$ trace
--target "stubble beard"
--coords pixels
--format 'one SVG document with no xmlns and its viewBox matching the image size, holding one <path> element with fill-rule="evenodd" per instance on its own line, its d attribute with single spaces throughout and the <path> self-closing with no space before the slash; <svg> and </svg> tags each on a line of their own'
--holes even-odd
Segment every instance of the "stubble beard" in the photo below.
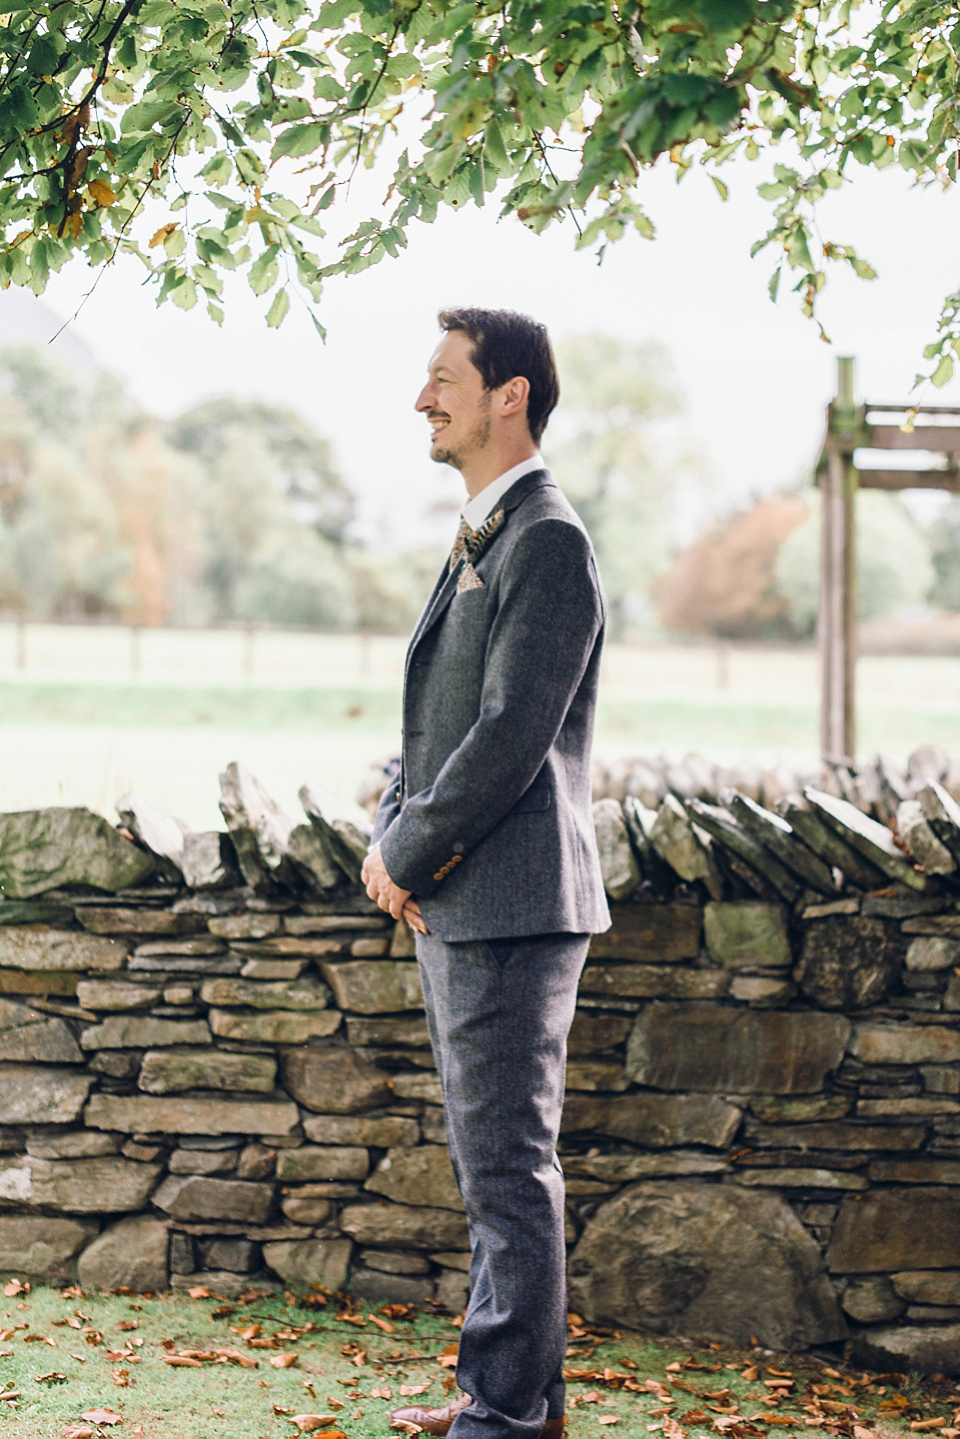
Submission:
<svg viewBox="0 0 960 1439">
<path fill-rule="evenodd" d="M 491 430 L 491 423 L 488 411 L 489 407 L 489 396 L 484 399 L 484 406 L 486 411 L 473 428 L 457 447 L 431 447 L 431 457 L 436 463 L 449 465 L 459 471 L 463 470 L 465 464 L 471 455 L 484 448 L 489 442 Z"/>
</svg>

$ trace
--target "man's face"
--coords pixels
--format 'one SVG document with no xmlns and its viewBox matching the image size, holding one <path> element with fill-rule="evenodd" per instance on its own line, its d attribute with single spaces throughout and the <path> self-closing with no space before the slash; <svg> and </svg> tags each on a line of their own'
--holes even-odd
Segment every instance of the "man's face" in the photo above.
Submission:
<svg viewBox="0 0 960 1439">
<path fill-rule="evenodd" d="M 490 407 L 491 392 L 484 389 L 482 377 L 470 359 L 474 342 L 462 331 L 451 331 L 444 335 L 430 360 L 427 381 L 416 402 L 416 410 L 427 417 L 432 430 L 431 459 L 462 470 L 472 456 L 483 450 L 489 441 L 491 429 Z"/>
</svg>

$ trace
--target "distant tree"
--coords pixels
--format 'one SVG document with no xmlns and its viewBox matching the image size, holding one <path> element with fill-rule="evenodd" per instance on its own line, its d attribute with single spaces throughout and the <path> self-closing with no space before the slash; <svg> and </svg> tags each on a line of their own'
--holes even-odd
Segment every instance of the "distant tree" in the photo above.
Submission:
<svg viewBox="0 0 960 1439">
<path fill-rule="evenodd" d="M 941 609 L 960 612 L 960 499 L 952 496 L 945 509 L 929 528 L 928 535 L 934 578 L 930 593 L 931 603 Z"/>
<path fill-rule="evenodd" d="M 562 387 L 560 406 L 545 443 L 546 458 L 583 521 L 594 543 L 609 605 L 611 634 L 621 635 L 648 609 L 651 583 L 669 555 L 671 521 L 678 485 L 688 464 L 658 431 L 658 422 L 678 414 L 682 405 L 670 377 L 670 364 L 664 349 L 655 343 L 629 343 L 601 333 L 571 337 L 557 348 Z"/>
<path fill-rule="evenodd" d="M 928 539 L 898 495 L 865 489 L 856 496 L 856 560 L 858 617 L 862 620 L 882 618 L 927 601 L 935 578 Z M 789 621 L 798 634 L 808 636 L 815 632 L 819 598 L 819 562 L 820 528 L 819 493 L 812 490 L 805 495 L 807 518 L 786 538 L 777 557 L 775 569 L 778 590 L 786 602 Z"/>
<path fill-rule="evenodd" d="M 658 579 L 654 591 L 659 617 L 665 628 L 688 634 L 709 634 L 724 638 L 751 639 L 770 637 L 790 630 L 789 602 L 777 589 L 775 566 L 781 545 L 807 518 L 807 505 L 797 496 L 782 496 L 757 501 L 749 511 L 734 516 L 682 551 L 675 558 L 669 569 Z"/>
</svg>

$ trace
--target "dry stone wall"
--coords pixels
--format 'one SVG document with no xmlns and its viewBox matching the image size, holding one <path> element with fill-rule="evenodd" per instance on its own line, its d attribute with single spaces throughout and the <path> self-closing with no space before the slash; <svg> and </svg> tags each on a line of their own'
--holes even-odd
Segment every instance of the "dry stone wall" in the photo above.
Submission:
<svg viewBox="0 0 960 1439">
<path fill-rule="evenodd" d="M 193 837 L 133 797 L 122 803 L 123 829 L 76 809 L 0 816 L 0 1274 L 96 1288 L 240 1290 L 251 1283 L 347 1290 L 371 1302 L 430 1301 L 458 1310 L 466 1297 L 469 1235 L 446 1150 L 441 1090 L 429 1046 L 411 934 L 376 911 L 356 883 L 364 820 L 308 792 L 305 824 L 294 826 L 239 768 L 224 776 L 226 833 Z M 777 852 L 793 878 L 776 889 L 776 867 L 732 866 L 686 804 L 663 802 L 651 819 L 606 798 L 596 814 L 608 887 L 619 894 L 612 930 L 593 939 L 571 1034 L 560 1154 L 567 1177 L 571 1304 L 594 1321 L 791 1350 L 845 1344 L 864 1365 L 960 1373 L 960 892 L 952 873 L 931 874 L 812 790 L 803 804 L 833 844 L 847 824 L 848 874 L 783 821 Z M 927 805 L 945 843 L 952 814 L 939 791 Z M 718 832 L 738 821 L 731 799 L 711 817 Z M 683 876 L 691 856 L 713 867 Z"/>
</svg>

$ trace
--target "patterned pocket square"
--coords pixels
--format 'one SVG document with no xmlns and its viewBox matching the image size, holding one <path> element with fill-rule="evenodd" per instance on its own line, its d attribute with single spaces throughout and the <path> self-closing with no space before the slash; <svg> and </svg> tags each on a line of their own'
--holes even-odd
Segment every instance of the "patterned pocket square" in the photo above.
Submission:
<svg viewBox="0 0 960 1439">
<path fill-rule="evenodd" d="M 470 561 L 466 559 L 464 563 L 457 581 L 456 593 L 461 594 L 469 590 L 484 588 L 483 582 Z"/>
</svg>

